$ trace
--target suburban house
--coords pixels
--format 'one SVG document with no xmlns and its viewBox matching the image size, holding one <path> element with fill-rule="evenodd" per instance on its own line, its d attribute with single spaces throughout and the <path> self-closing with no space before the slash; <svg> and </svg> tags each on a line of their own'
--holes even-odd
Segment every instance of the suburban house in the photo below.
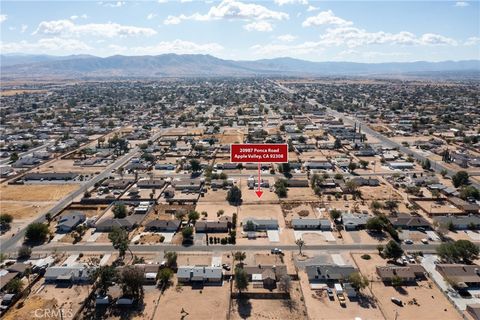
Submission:
<svg viewBox="0 0 480 320">
<path fill-rule="evenodd" d="M 305 169 L 309 170 L 313 169 L 322 170 L 331 170 L 333 169 L 333 165 L 330 162 L 326 161 L 306 161 L 303 165 Z"/>
<path fill-rule="evenodd" d="M 155 219 L 145 224 L 145 230 L 146 230 L 154 232 L 176 232 L 179 228 L 181 224 L 181 221 L 176 219 L 174 220 L 163 220 Z"/>
<path fill-rule="evenodd" d="M 26 181 L 70 181 L 75 179 L 78 175 L 77 173 L 57 173 L 54 172 L 50 173 L 28 173 L 24 175 L 23 180 Z"/>
<path fill-rule="evenodd" d="M 226 232 L 228 232 L 229 223 L 227 221 L 213 220 L 208 220 L 206 221 L 197 221 L 195 224 L 195 228 L 196 232 L 205 233 Z"/>
<path fill-rule="evenodd" d="M 475 304 L 471 304 L 467 305 L 466 310 L 475 320 L 480 319 L 480 303 L 473 303 Z"/>
<path fill-rule="evenodd" d="M 140 179 L 136 184 L 138 188 L 146 189 L 144 188 L 153 189 L 160 189 L 164 187 L 166 183 L 166 181 L 161 179 Z"/>
<path fill-rule="evenodd" d="M 315 264 L 311 265 L 306 265 L 305 269 L 310 282 L 326 282 L 344 280 L 348 278 L 350 274 L 358 271 L 356 268 L 350 265 L 321 264 Z"/>
<path fill-rule="evenodd" d="M 290 179 L 286 180 L 288 188 L 289 187 L 309 187 L 309 183 L 308 179 L 302 179 L 296 178 L 298 179 Z"/>
<path fill-rule="evenodd" d="M 480 207 L 478 204 L 472 203 L 467 202 L 459 198 L 455 197 L 450 197 L 446 199 L 451 203 L 457 208 L 462 211 L 466 214 L 478 214 L 479 212 Z"/>
<path fill-rule="evenodd" d="M 366 224 L 370 217 L 368 214 L 361 214 L 346 213 L 342 214 L 342 219 L 345 230 L 349 231 L 353 230 L 357 230 L 365 227 Z"/>
<path fill-rule="evenodd" d="M 325 231 L 330 231 L 332 228 L 330 220 L 326 219 L 306 218 L 295 218 L 291 220 L 291 222 L 292 228 L 296 230 L 317 230 L 317 229 Z"/>
<path fill-rule="evenodd" d="M 425 279 L 426 276 L 426 272 L 422 265 L 416 264 L 412 264 L 407 266 L 377 266 L 376 271 L 381 280 L 386 283 L 391 283 L 392 279 L 396 277 L 400 278 L 404 282 L 414 282 L 418 279 Z"/>
<path fill-rule="evenodd" d="M 354 177 L 349 180 L 349 181 L 353 181 L 357 186 L 378 186 L 380 185 L 380 181 L 378 179 L 369 177 L 368 178 L 360 177 Z"/>
<path fill-rule="evenodd" d="M 278 221 L 275 219 L 265 219 L 249 218 L 245 218 L 242 223 L 244 232 L 245 231 L 255 231 L 270 230 L 274 230 L 279 228 Z"/>
<path fill-rule="evenodd" d="M 175 170 L 176 166 L 175 164 L 171 163 L 159 163 L 155 164 L 155 169 L 158 170 Z"/>
<path fill-rule="evenodd" d="M 452 225 L 454 229 L 461 230 L 471 229 L 475 229 L 475 230 L 480 228 L 480 216 L 476 215 L 471 215 L 467 216 L 438 216 L 433 218 L 434 221 L 440 225 L 444 225 L 447 226 Z"/>
<path fill-rule="evenodd" d="M 200 192 L 203 185 L 203 181 L 198 179 L 184 179 L 180 180 L 176 180 L 172 181 L 172 186 L 177 190 L 183 191 L 184 190 L 192 192 Z"/>
<path fill-rule="evenodd" d="M 399 228 L 411 230 L 414 230 L 419 228 L 430 229 L 430 225 L 428 221 L 422 217 L 416 216 L 411 216 L 407 214 L 400 214 L 396 217 L 389 217 L 388 219 L 392 225 L 395 229 Z"/>
<path fill-rule="evenodd" d="M 244 266 L 244 269 L 247 273 L 252 284 L 256 288 L 262 288 L 272 289 L 276 287 L 276 282 L 279 281 L 282 276 L 287 275 L 287 269 L 285 265 L 259 265 L 253 266 Z"/>
<path fill-rule="evenodd" d="M 133 220 L 128 218 L 135 216 L 133 215 L 132 215 L 125 218 L 109 218 L 103 219 L 95 224 L 96 231 L 102 232 L 106 232 L 111 231 L 114 227 L 118 227 L 123 229 L 130 230 L 134 228 L 136 224 L 136 221 L 131 221 Z"/>
<path fill-rule="evenodd" d="M 456 289 L 460 288 L 464 289 L 470 287 L 478 287 L 480 284 L 480 266 L 476 265 L 452 264 L 437 264 L 436 269 L 444 278 L 449 280 L 456 284 Z"/>
<path fill-rule="evenodd" d="M 46 282 L 59 282 L 70 283 L 87 282 L 91 282 L 91 274 L 94 272 L 95 268 L 87 266 L 86 264 L 75 264 L 77 265 L 63 266 L 55 266 L 47 268 L 45 272 L 44 277 Z"/>
<path fill-rule="evenodd" d="M 410 162 L 389 162 L 388 165 L 392 170 L 410 170 L 414 168 L 414 163 Z"/>
<path fill-rule="evenodd" d="M 184 283 L 188 283 L 217 284 L 222 284 L 222 280 L 223 276 L 221 267 L 197 266 L 179 266 L 177 272 L 177 278 L 179 282 Z"/>
<path fill-rule="evenodd" d="M 56 225 L 57 232 L 61 233 L 65 233 L 69 232 L 85 221 L 86 221 L 86 215 L 80 212 L 73 212 L 62 216 L 58 222 L 57 227 Z"/>
</svg>

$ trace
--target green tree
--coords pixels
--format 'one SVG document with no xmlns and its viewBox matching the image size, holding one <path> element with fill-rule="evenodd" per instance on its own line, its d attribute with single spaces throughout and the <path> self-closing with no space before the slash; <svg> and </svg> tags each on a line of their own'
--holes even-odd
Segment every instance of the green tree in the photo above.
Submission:
<svg viewBox="0 0 480 320">
<path fill-rule="evenodd" d="M 248 278 L 249 280 L 248 273 L 242 268 L 236 268 L 235 273 L 235 285 L 240 294 L 242 293 L 242 291 L 247 289 L 248 287 Z"/>
<path fill-rule="evenodd" d="M 336 138 L 334 144 L 334 149 L 336 149 L 337 150 L 342 148 L 342 144 L 340 139 L 338 138 Z"/>
<path fill-rule="evenodd" d="M 364 276 L 362 275 L 358 272 L 353 272 L 348 276 L 348 280 L 351 284 L 353 288 L 354 288 L 358 291 L 363 289 L 367 287 L 369 283 L 368 279 Z"/>
<path fill-rule="evenodd" d="M 19 159 L 19 157 L 17 153 L 15 152 L 11 153 L 11 154 L 9 159 L 11 163 L 12 161 L 12 163 L 18 161 Z"/>
<path fill-rule="evenodd" d="M 24 286 L 22 280 L 18 278 L 15 278 L 11 280 L 6 284 L 6 288 L 5 288 L 8 293 L 14 294 L 18 294 L 22 292 Z"/>
<path fill-rule="evenodd" d="M 128 235 L 127 231 L 123 229 L 118 227 L 114 227 L 110 233 L 109 232 L 108 237 L 112 244 L 115 249 L 119 251 L 119 255 L 122 259 L 124 257 L 127 250 L 130 250 L 129 247 L 129 242 Z M 133 257 L 133 253 L 130 251 L 130 252 Z"/>
<path fill-rule="evenodd" d="M 386 201 L 385 202 L 384 207 L 389 210 L 392 211 L 393 211 L 398 208 L 398 202 L 394 200 L 388 200 Z"/>
<path fill-rule="evenodd" d="M 23 245 L 18 250 L 18 258 L 21 259 L 29 258 L 31 256 L 32 250 L 29 246 Z"/>
<path fill-rule="evenodd" d="M 122 289 L 123 295 L 131 297 L 135 300 L 140 301 L 143 299 L 143 293 L 144 295 L 143 287 L 144 275 L 143 271 L 139 268 L 134 266 L 125 266 L 122 270 L 120 277 L 120 284 Z"/>
<path fill-rule="evenodd" d="M 109 287 L 112 286 L 117 278 L 117 271 L 114 266 L 99 266 L 92 274 L 92 280 L 96 280 L 97 282 L 97 286 L 101 294 L 104 295 L 108 292 Z"/>
<path fill-rule="evenodd" d="M 238 251 L 233 254 L 233 256 L 235 261 L 237 261 L 241 262 L 245 260 L 246 258 L 246 253 L 241 251 Z"/>
<path fill-rule="evenodd" d="M 393 259 L 397 259 L 401 257 L 403 253 L 403 250 L 397 242 L 393 240 L 390 240 L 385 247 L 385 248 L 383 251 L 385 257 Z"/>
<path fill-rule="evenodd" d="M 353 162 L 351 162 L 348 164 L 348 168 L 350 172 L 354 172 L 357 168 L 357 164 Z"/>
<path fill-rule="evenodd" d="M 463 185 L 464 185 L 468 184 L 469 180 L 469 174 L 465 171 L 458 171 L 457 173 L 452 176 L 452 181 L 455 187 L 457 188 Z"/>
<path fill-rule="evenodd" d="M 190 166 L 192 171 L 195 172 L 201 171 L 201 165 L 199 161 L 195 159 L 191 159 L 190 162 Z"/>
<path fill-rule="evenodd" d="M 10 227 L 10 225 L 13 220 L 13 216 L 9 214 L 0 214 L 0 228 L 3 229 L 9 229 Z"/>
<path fill-rule="evenodd" d="M 230 203 L 235 205 L 239 205 L 242 201 L 242 195 L 241 191 L 237 186 L 233 186 L 227 193 L 227 195 L 226 200 Z"/>
<path fill-rule="evenodd" d="M 280 179 L 276 181 L 274 185 L 275 189 L 275 192 L 279 198 L 285 198 L 287 195 L 287 180 L 284 179 Z"/>
<path fill-rule="evenodd" d="M 166 266 L 169 268 L 175 268 L 177 265 L 177 253 L 174 251 L 168 251 L 164 253 L 164 257 L 166 260 Z"/>
<path fill-rule="evenodd" d="M 368 161 L 364 160 L 360 160 L 359 165 L 360 163 L 361 168 L 365 170 L 368 166 L 369 162 L 368 164 Z"/>
<path fill-rule="evenodd" d="M 366 223 L 366 229 L 372 231 L 376 232 L 380 232 L 382 231 L 384 227 L 384 223 L 381 218 L 377 217 L 373 217 L 369 219 L 368 219 Z"/>
<path fill-rule="evenodd" d="M 115 218 L 125 218 L 127 215 L 127 209 L 124 203 L 118 203 L 114 205 L 113 210 L 112 209 Z"/>
<path fill-rule="evenodd" d="M 331 209 L 333 210 L 330 210 L 329 214 L 332 220 L 336 220 L 340 218 L 341 216 L 341 211 L 340 211 L 336 209 Z"/>
<path fill-rule="evenodd" d="M 480 199 L 480 193 L 478 189 L 473 186 L 469 185 L 470 186 L 465 186 L 461 187 L 460 192 L 460 198 L 467 200 L 468 198 L 472 198 L 478 200 Z"/>
<path fill-rule="evenodd" d="M 157 281 L 159 282 L 159 286 L 163 291 L 170 283 L 174 273 L 173 272 L 170 268 L 163 268 L 159 270 L 157 274 Z"/>
<path fill-rule="evenodd" d="M 47 225 L 39 222 L 35 222 L 28 225 L 25 232 L 25 237 L 28 242 L 32 242 L 37 243 L 44 242 L 49 234 L 49 230 Z"/>
<path fill-rule="evenodd" d="M 194 223 L 195 222 L 200 218 L 200 214 L 196 211 L 193 210 L 189 212 L 188 217 L 189 220 Z"/>
<path fill-rule="evenodd" d="M 442 243 L 437 249 L 437 254 L 444 260 L 449 261 L 453 263 L 460 263 L 458 262 L 469 263 L 478 258 L 479 252 L 479 247 L 470 241 L 468 240 L 459 240 L 454 242 Z"/>
<path fill-rule="evenodd" d="M 192 237 L 193 233 L 193 227 L 189 226 L 188 226 L 182 229 L 182 235 L 184 239 L 190 239 Z"/>
</svg>

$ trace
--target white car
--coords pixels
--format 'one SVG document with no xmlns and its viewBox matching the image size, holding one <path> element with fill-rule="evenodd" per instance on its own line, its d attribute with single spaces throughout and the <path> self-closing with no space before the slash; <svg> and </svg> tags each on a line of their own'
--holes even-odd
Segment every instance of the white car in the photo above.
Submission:
<svg viewBox="0 0 480 320">
<path fill-rule="evenodd" d="M 408 245 L 412 245 L 413 243 L 414 242 L 410 239 L 406 239 L 405 238 L 404 243 Z"/>
</svg>

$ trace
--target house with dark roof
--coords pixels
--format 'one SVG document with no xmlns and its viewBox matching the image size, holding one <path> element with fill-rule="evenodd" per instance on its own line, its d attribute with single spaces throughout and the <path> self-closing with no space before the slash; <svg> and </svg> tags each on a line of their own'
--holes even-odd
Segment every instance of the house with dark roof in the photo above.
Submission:
<svg viewBox="0 0 480 320">
<path fill-rule="evenodd" d="M 179 266 L 177 270 L 177 278 L 180 283 L 196 283 L 207 284 L 220 285 L 222 284 L 223 274 L 221 267 L 197 266 Z"/>
<path fill-rule="evenodd" d="M 358 271 L 356 268 L 350 265 L 323 264 L 309 264 L 311 265 L 306 265 L 305 270 L 307 274 L 308 278 L 310 282 L 332 282 L 346 279 L 353 273 Z"/>
<path fill-rule="evenodd" d="M 452 225 L 454 229 L 458 230 L 462 230 L 471 229 L 476 230 L 480 229 L 480 216 L 476 215 L 469 215 L 467 216 L 438 216 L 433 218 L 434 221 L 440 225 L 448 226 Z"/>
<path fill-rule="evenodd" d="M 458 289 L 463 289 L 471 287 L 476 287 L 480 286 L 480 266 L 476 265 L 454 264 L 437 264 L 436 269 L 444 278 L 455 283 L 455 287 Z"/>
<path fill-rule="evenodd" d="M 430 225 L 428 221 L 422 217 L 416 216 L 411 216 L 407 214 L 399 214 L 398 216 L 394 217 L 389 217 L 388 219 L 392 225 L 395 229 L 399 228 L 411 230 L 415 230 L 419 228 L 430 229 Z"/>
<path fill-rule="evenodd" d="M 291 222 L 292 228 L 296 230 L 318 230 L 329 231 L 332 229 L 332 225 L 330 221 L 331 220 L 326 219 L 308 218 L 295 218 L 291 220 Z"/>
<path fill-rule="evenodd" d="M 270 230 L 274 230 L 279 228 L 279 225 L 277 219 L 266 219 L 252 218 L 245 218 L 242 223 L 244 231 L 257 231 Z M 253 230 L 249 230 L 251 225 L 252 229 L 253 227 Z"/>
<path fill-rule="evenodd" d="M 412 264 L 407 266 L 377 266 L 376 271 L 381 280 L 386 283 L 391 283 L 394 278 L 400 278 L 404 282 L 415 282 L 416 280 L 425 279 L 426 277 L 426 272 L 422 265 L 416 264 Z"/>
<path fill-rule="evenodd" d="M 195 228 L 196 232 L 203 233 L 228 232 L 229 223 L 227 221 L 213 220 L 209 220 L 205 221 L 197 221 L 195 224 Z"/>
</svg>

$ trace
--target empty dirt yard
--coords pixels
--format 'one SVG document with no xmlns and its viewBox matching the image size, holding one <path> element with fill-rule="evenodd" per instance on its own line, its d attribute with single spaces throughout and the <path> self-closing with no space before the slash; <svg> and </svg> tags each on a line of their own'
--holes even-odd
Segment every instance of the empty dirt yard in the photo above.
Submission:
<svg viewBox="0 0 480 320">
<path fill-rule="evenodd" d="M 46 184 L 38 185 L 40 184 L 30 185 L 12 185 L 2 184 L 0 191 L 0 200 L 3 201 L 9 200 L 18 201 L 57 201 L 61 199 L 73 191 L 79 188 L 79 185 L 75 184 Z"/>
<path fill-rule="evenodd" d="M 224 282 L 223 286 L 207 286 L 197 289 L 193 289 L 189 285 L 181 286 L 172 286 L 166 290 L 160 299 L 159 306 L 155 314 L 157 319 L 176 319 L 209 320 L 226 319 L 228 311 L 229 297 L 229 283 Z"/>
</svg>

